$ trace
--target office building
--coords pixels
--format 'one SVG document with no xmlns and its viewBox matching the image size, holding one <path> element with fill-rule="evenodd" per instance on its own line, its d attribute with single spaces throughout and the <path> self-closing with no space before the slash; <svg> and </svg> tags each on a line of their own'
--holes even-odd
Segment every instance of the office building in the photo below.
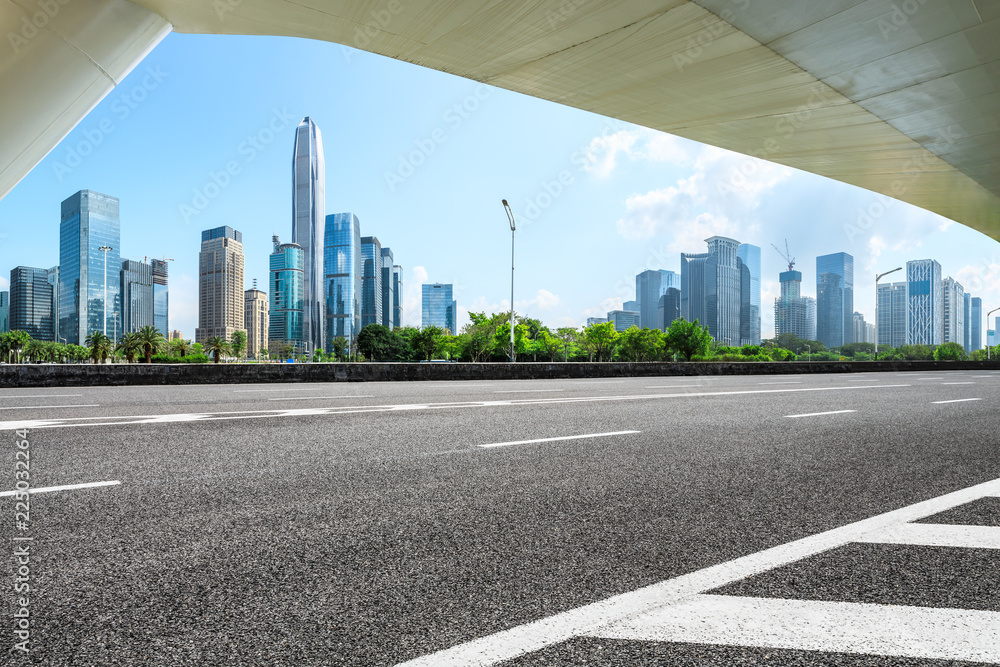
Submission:
<svg viewBox="0 0 1000 667">
<path fill-rule="evenodd" d="M 677 287 L 669 287 L 659 300 L 657 319 L 657 327 L 662 331 L 666 331 L 674 321 L 680 318 L 681 308 L 681 290 Z M 676 283 L 679 285 L 679 275 Z"/>
<path fill-rule="evenodd" d="M 272 237 L 273 250 L 269 258 L 269 307 L 268 348 L 272 358 L 280 358 L 283 346 L 291 346 L 295 354 L 305 353 L 307 345 L 303 337 L 304 301 L 304 251 L 298 244 L 292 243 L 281 244 L 277 235 Z"/>
<path fill-rule="evenodd" d="M 267 294 L 255 288 L 244 291 L 244 326 L 247 336 L 247 348 L 246 353 L 248 357 L 255 359 L 263 352 L 269 350 L 269 307 Z"/>
<path fill-rule="evenodd" d="M 229 341 L 234 331 L 244 331 L 244 258 L 241 232 L 227 226 L 202 231 L 201 249 L 199 253 L 199 324 L 195 336 L 197 342 L 202 344 L 215 336 Z"/>
<path fill-rule="evenodd" d="M 898 347 L 906 344 L 906 283 L 901 281 L 896 283 L 879 283 L 877 291 L 877 328 L 878 345 L 882 347 Z"/>
<path fill-rule="evenodd" d="M 955 342 L 964 347 L 965 322 L 964 317 L 965 306 L 964 293 L 964 287 L 959 283 L 949 276 L 942 281 L 943 311 L 943 342 Z"/>
<path fill-rule="evenodd" d="M 806 300 L 801 297 L 801 288 L 802 274 L 798 271 L 791 270 L 779 273 L 780 296 L 774 300 L 775 337 L 789 333 L 801 339 L 812 340 L 808 336 L 809 332 L 807 306 Z"/>
<path fill-rule="evenodd" d="M 622 309 L 623 310 L 615 310 L 607 312 L 607 320 L 613 323 L 617 332 L 622 332 L 634 326 L 639 328 L 640 324 L 640 315 L 639 311 L 630 311 Z"/>
<path fill-rule="evenodd" d="M 939 345 L 943 343 L 944 325 L 944 297 L 941 265 L 936 260 L 926 259 L 906 262 L 907 290 L 907 344 Z"/>
<path fill-rule="evenodd" d="M 89 190 L 81 190 L 61 203 L 58 298 L 59 332 L 68 344 L 83 345 L 90 332 L 100 331 L 114 340 L 120 338 L 121 323 L 119 270 L 121 265 L 120 244 L 119 199 Z"/>
<path fill-rule="evenodd" d="M 332 351 L 334 338 L 343 337 L 351 345 L 361 329 L 362 307 L 362 276 L 364 267 L 359 218 L 352 213 L 346 212 L 327 216 L 324 247 L 324 267 L 325 327 L 327 338 L 325 350 Z"/>
<path fill-rule="evenodd" d="M 169 340 L 173 341 L 174 340 L 182 340 L 183 338 L 182 333 L 178 330 L 172 330 L 170 333 Z"/>
<path fill-rule="evenodd" d="M 151 263 L 153 283 L 153 326 L 161 332 L 166 339 L 168 334 L 169 308 L 168 277 L 167 262 L 172 260 L 165 260 L 152 259 Z"/>
<path fill-rule="evenodd" d="M 817 338 L 829 348 L 833 348 L 853 342 L 853 295 L 854 261 L 850 254 L 841 252 L 817 257 Z"/>
<path fill-rule="evenodd" d="M 13 331 L 25 331 L 35 340 L 55 342 L 55 314 L 54 289 L 49 280 L 49 273 L 47 269 L 22 266 L 18 266 L 10 271 L 10 289 L 9 328 Z"/>
<path fill-rule="evenodd" d="M 399 265 L 392 266 L 393 294 L 393 321 L 392 328 L 397 329 L 402 327 L 403 309 L 402 301 L 403 295 L 403 268 Z"/>
<path fill-rule="evenodd" d="M 744 327 L 742 317 L 752 318 L 752 273 L 738 256 L 739 241 L 717 236 L 706 240 L 709 252 L 702 254 L 681 253 L 681 315 L 688 321 L 696 321 L 707 327 L 714 340 L 727 345 L 740 345 L 743 339 L 740 333 L 749 333 L 748 338 L 752 339 L 753 324 L 751 319 Z M 745 280 L 749 283 L 744 290 L 741 283 Z"/>
<path fill-rule="evenodd" d="M 807 340 L 817 340 L 817 306 L 815 298 L 806 296 L 802 298 L 806 306 L 806 310 Z"/>
<path fill-rule="evenodd" d="M 122 304 L 122 329 L 125 334 L 135 332 L 145 326 L 154 326 L 154 289 L 152 269 L 150 264 L 133 260 L 123 259 L 121 265 L 119 286 Z"/>
<path fill-rule="evenodd" d="M 633 312 L 640 312 L 640 306 L 638 300 L 632 300 L 628 301 L 623 302 L 622 310 Z"/>
<path fill-rule="evenodd" d="M 0 291 L 0 333 L 4 333 L 10 331 L 9 320 L 9 308 L 10 304 L 9 299 L 9 291 Z"/>
<path fill-rule="evenodd" d="M 586 321 L 586 327 L 588 327 L 597 324 L 603 324 L 609 322 L 608 318 L 592 317 L 588 317 Z"/>
<path fill-rule="evenodd" d="M 377 236 L 361 237 L 362 273 L 362 293 L 361 328 L 370 324 L 382 324 L 382 271 L 381 246 Z"/>
<path fill-rule="evenodd" d="M 303 341 L 308 354 L 323 347 L 327 339 L 325 332 L 323 274 L 324 269 L 325 227 L 325 164 L 321 133 L 311 118 L 305 117 L 297 127 L 293 151 L 293 223 L 291 241 L 303 250 Z"/>
<path fill-rule="evenodd" d="M 457 303 L 453 298 L 453 284 L 422 284 L 422 328 L 434 326 L 444 329 L 453 334 L 457 333 Z"/>
<path fill-rule="evenodd" d="M 873 323 L 867 323 L 862 313 L 854 312 L 852 323 L 852 340 L 856 343 L 875 343 L 875 327 Z"/>
<path fill-rule="evenodd" d="M 981 298 L 977 297 L 971 297 L 971 316 L 970 321 L 971 347 L 972 351 L 982 350 L 982 319 L 983 315 Z"/>
<path fill-rule="evenodd" d="M 963 344 L 966 354 L 971 353 L 972 349 L 971 344 L 971 295 L 969 292 L 965 292 L 963 302 L 964 319 Z"/>
<path fill-rule="evenodd" d="M 60 323 L 59 320 L 59 297 L 60 269 L 58 265 L 47 270 L 47 279 L 53 290 L 53 341 L 61 342 L 62 335 L 59 328 Z"/>
<path fill-rule="evenodd" d="M 381 249 L 381 312 L 380 323 L 390 329 L 393 329 L 393 318 L 395 306 L 394 298 L 395 294 L 393 287 L 393 255 L 391 249 L 387 247 Z"/>
<path fill-rule="evenodd" d="M 740 340 L 742 345 L 759 345 L 761 341 L 761 249 L 757 246 L 751 244 L 743 243 L 737 247 L 737 257 L 741 265 L 741 291 Z"/>
</svg>

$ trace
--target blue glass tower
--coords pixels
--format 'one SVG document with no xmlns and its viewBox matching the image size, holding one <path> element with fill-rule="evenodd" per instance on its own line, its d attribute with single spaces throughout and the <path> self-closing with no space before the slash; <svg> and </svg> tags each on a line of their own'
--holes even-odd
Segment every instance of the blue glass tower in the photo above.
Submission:
<svg viewBox="0 0 1000 667">
<path fill-rule="evenodd" d="M 453 284 L 422 284 L 422 328 L 433 326 L 448 330 L 451 334 L 456 334 L 457 305 L 453 297 Z"/>
<path fill-rule="evenodd" d="M 10 330 L 9 325 L 9 308 L 10 304 L 9 299 L 9 291 L 0 291 L 0 333 L 4 333 Z"/>
<path fill-rule="evenodd" d="M 381 244 L 376 236 L 361 237 L 361 252 L 363 260 L 361 327 L 371 324 L 382 324 L 382 267 Z"/>
<path fill-rule="evenodd" d="M 325 217 L 324 266 L 325 327 L 327 338 L 325 350 L 333 350 L 333 338 L 342 337 L 351 342 L 357 335 L 361 327 L 362 263 L 360 225 L 358 217 L 352 213 L 339 213 Z"/>
<path fill-rule="evenodd" d="M 321 132 L 311 117 L 305 117 L 296 129 L 292 167 L 293 189 L 293 221 L 291 241 L 302 248 L 304 260 L 303 334 L 307 353 L 321 347 L 326 339 L 322 314 L 323 290 L 323 255 L 325 239 L 325 164 Z"/>
<path fill-rule="evenodd" d="M 303 338 L 304 279 L 303 275 L 304 257 L 303 249 L 297 244 L 292 243 L 280 244 L 278 237 L 274 235 L 273 240 L 274 249 L 269 259 L 269 346 L 276 357 L 280 350 L 280 346 L 288 344 L 292 345 L 296 353 L 306 352 L 306 344 Z"/>
<path fill-rule="evenodd" d="M 906 344 L 941 345 L 944 341 L 944 295 L 941 265 L 934 259 L 907 261 L 906 266 L 907 289 L 906 296 L 907 303 L 906 318 L 907 333 Z"/>
<path fill-rule="evenodd" d="M 393 254 L 390 248 L 384 246 L 381 250 L 381 324 L 391 329 L 393 328 L 394 297 L 393 282 Z"/>
<path fill-rule="evenodd" d="M 120 280 L 120 288 L 122 296 L 122 320 L 124 333 L 137 332 L 141 327 L 154 325 L 154 290 L 152 268 L 148 263 L 125 259 L 121 263 Z"/>
<path fill-rule="evenodd" d="M 392 328 L 396 329 L 402 326 L 403 307 L 402 305 L 403 281 L 402 277 L 403 269 L 399 264 L 392 267 L 393 285 L 393 321 Z"/>
<path fill-rule="evenodd" d="M 636 275 L 636 297 L 637 305 L 635 309 L 640 312 L 640 323 L 641 328 L 659 329 L 661 321 L 659 315 L 660 298 L 671 288 L 679 289 L 681 276 L 670 270 L 648 270 Z M 623 310 L 632 310 L 627 303 L 623 305 Z"/>
<path fill-rule="evenodd" d="M 970 320 L 971 326 L 971 345 L 973 351 L 982 349 L 982 319 L 983 315 L 982 308 L 982 300 L 978 297 L 971 297 L 971 316 Z"/>
<path fill-rule="evenodd" d="M 10 293 L 11 301 L 9 326 L 11 330 L 24 331 L 37 341 L 55 341 L 54 327 L 55 321 L 54 288 L 48 278 L 48 269 L 20 266 L 10 270 Z"/>
<path fill-rule="evenodd" d="M 841 252 L 817 257 L 817 338 L 829 348 L 838 347 L 853 342 L 853 323 L 854 303 L 853 294 L 854 260 L 850 254 Z"/>
<path fill-rule="evenodd" d="M 761 341 L 761 249 L 757 246 L 751 244 L 743 243 L 737 248 L 737 258 L 742 263 L 741 274 L 741 281 L 745 279 L 749 280 L 749 284 L 741 284 L 741 343 L 745 345 L 759 345 Z"/>
<path fill-rule="evenodd" d="M 162 260 L 152 259 L 153 299 L 153 326 L 163 334 L 165 338 L 169 338 L 168 320 L 169 308 L 168 278 L 167 263 Z"/>
</svg>

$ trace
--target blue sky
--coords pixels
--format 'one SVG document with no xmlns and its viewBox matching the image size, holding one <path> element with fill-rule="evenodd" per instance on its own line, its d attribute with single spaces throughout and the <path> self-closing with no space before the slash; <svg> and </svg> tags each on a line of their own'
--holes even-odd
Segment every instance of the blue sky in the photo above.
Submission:
<svg viewBox="0 0 1000 667">
<path fill-rule="evenodd" d="M 906 260 L 932 257 L 990 307 L 1000 306 L 1000 243 L 925 211 L 857 188 L 588 113 L 336 45 L 289 38 L 170 35 L 0 203 L 0 289 L 6 289 L 10 269 L 19 265 L 49 267 L 58 263 L 59 202 L 84 187 L 120 198 L 123 258 L 170 257 L 171 326 L 192 339 L 197 322 L 197 260 L 201 230 L 227 224 L 243 232 L 248 289 L 254 277 L 265 291 L 272 234 L 291 240 L 291 159 L 295 125 L 309 114 L 324 134 L 327 213 L 353 211 L 360 217 L 363 235 L 376 235 L 405 269 L 404 322 L 419 325 L 419 287 L 422 282 L 453 282 L 460 312 L 507 309 L 510 290 L 510 233 L 500 199 L 509 200 L 518 219 L 515 308 L 552 326 L 578 325 L 634 297 L 634 274 L 646 268 L 679 269 L 679 252 L 703 252 L 705 238 L 719 233 L 762 247 L 763 336 L 773 334 L 772 307 L 784 261 L 770 245 L 788 242 L 804 277 L 804 294 L 815 295 L 815 256 L 842 251 L 855 255 L 856 308 L 872 320 L 874 273 L 901 266 Z M 875 214 L 857 224 L 862 210 Z"/>
</svg>

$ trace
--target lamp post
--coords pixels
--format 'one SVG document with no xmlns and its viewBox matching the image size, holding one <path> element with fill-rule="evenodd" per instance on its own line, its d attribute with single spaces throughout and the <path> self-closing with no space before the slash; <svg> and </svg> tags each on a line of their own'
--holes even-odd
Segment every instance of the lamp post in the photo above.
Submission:
<svg viewBox="0 0 1000 667">
<path fill-rule="evenodd" d="M 104 286 L 102 302 L 103 301 L 103 333 L 106 338 L 106 312 L 107 290 L 107 253 L 113 249 L 111 246 L 106 246 L 106 245 L 98 248 L 104 255 Z"/>
<path fill-rule="evenodd" d="M 876 292 L 875 297 L 875 320 L 876 334 L 874 360 L 877 361 L 879 334 L 878 305 L 878 284 L 881 279 L 882 278 L 892 273 L 902 270 L 902 266 L 881 274 L 877 274 L 875 281 L 875 288 Z M 890 333 L 891 331 L 891 322 L 890 324 Z M 890 335 L 890 341 L 891 339 L 891 333 Z"/>
<path fill-rule="evenodd" d="M 515 360 L 514 309 L 514 233 L 516 228 L 514 216 L 508 204 L 507 200 L 503 199 L 502 203 L 508 218 L 512 237 L 512 256 L 511 299 L 510 303 L 511 311 L 510 321 L 511 343 L 511 356 L 510 360 L 513 364 Z"/>
<path fill-rule="evenodd" d="M 807 344 L 807 345 L 804 346 L 807 348 L 807 362 L 811 361 L 811 346 Z"/>
<path fill-rule="evenodd" d="M 994 313 L 1000 310 L 1000 308 L 997 308 L 987 313 L 986 319 L 987 323 L 987 330 L 989 330 L 989 317 Z M 990 353 L 991 353 L 989 341 L 987 341 L 988 361 L 991 357 Z M 995 332 L 995 336 L 997 335 Z"/>
</svg>

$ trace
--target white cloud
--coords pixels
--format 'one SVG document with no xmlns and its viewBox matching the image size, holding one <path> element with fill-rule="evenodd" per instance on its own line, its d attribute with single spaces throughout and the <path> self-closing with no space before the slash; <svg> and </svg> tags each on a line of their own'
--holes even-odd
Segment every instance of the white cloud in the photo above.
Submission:
<svg viewBox="0 0 1000 667">
<path fill-rule="evenodd" d="M 612 134 L 603 134 L 592 139 L 584 152 L 585 160 L 584 170 L 599 178 L 605 178 L 611 175 L 619 163 L 619 156 L 634 161 L 683 165 L 689 164 L 697 144 L 675 136 L 641 127 L 637 127 Z"/>
<path fill-rule="evenodd" d="M 9 279 L 3 276 L 0 276 L 0 291 L 5 291 L 9 290 Z"/>
<path fill-rule="evenodd" d="M 539 289 L 536 293 L 534 297 L 528 300 L 515 300 L 515 312 L 524 313 L 530 315 L 538 311 L 549 311 L 561 304 L 559 296 L 545 289 Z"/>
<path fill-rule="evenodd" d="M 422 322 L 422 285 L 428 281 L 428 274 L 424 266 L 416 266 L 411 269 L 408 279 L 404 281 L 403 316 L 403 326 L 420 327 Z"/>
<path fill-rule="evenodd" d="M 956 279 L 963 285 L 964 289 L 975 297 L 979 297 L 983 300 L 984 316 L 988 310 L 1000 305 L 1000 256 L 995 255 L 991 257 L 981 257 L 979 263 L 967 265 L 954 274 Z"/>
</svg>

